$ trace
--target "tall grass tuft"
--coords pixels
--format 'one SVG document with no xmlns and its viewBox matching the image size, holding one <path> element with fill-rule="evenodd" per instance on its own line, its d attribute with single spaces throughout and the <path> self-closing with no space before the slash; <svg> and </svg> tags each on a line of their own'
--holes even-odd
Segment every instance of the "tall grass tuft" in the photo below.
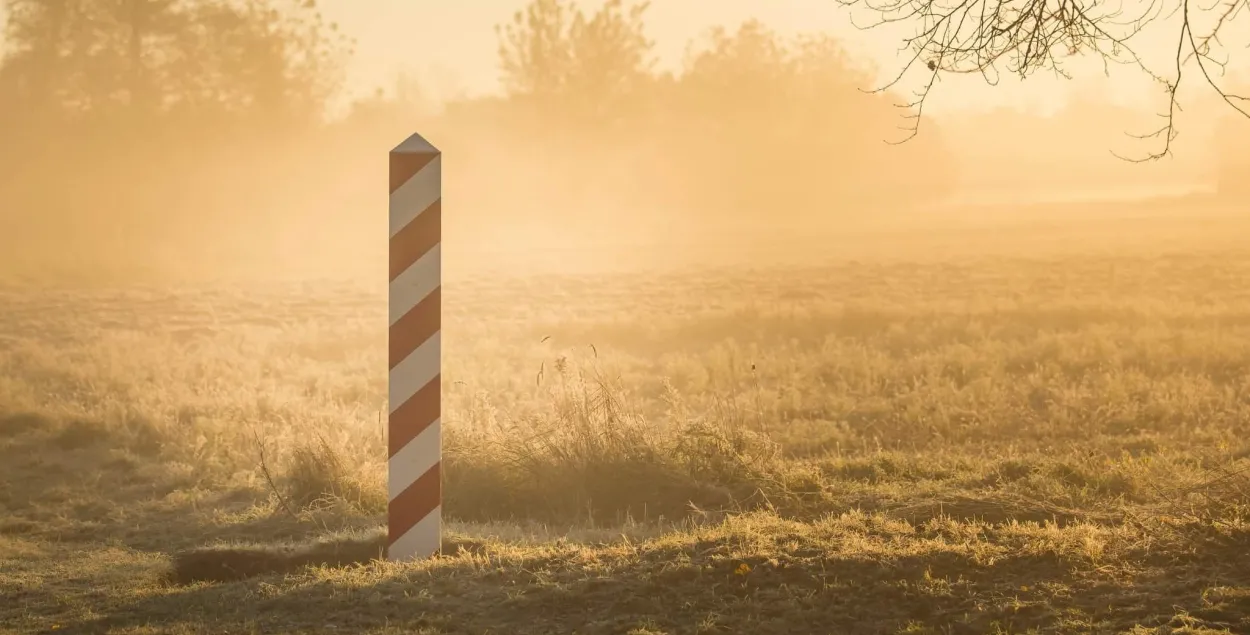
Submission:
<svg viewBox="0 0 1250 635">
<path fill-rule="evenodd" d="M 285 502 L 301 510 L 306 510 L 332 506 L 345 503 L 358 510 L 369 513 L 378 513 L 386 511 L 387 499 L 383 485 L 376 470 L 369 470 L 369 464 L 353 464 L 346 459 L 341 452 L 329 444 L 324 437 L 317 435 L 316 440 L 299 444 L 291 451 L 279 485 L 282 489 Z"/>
<path fill-rule="evenodd" d="M 666 419 L 647 419 L 632 407 L 630 395 L 595 362 L 579 363 L 561 357 L 554 365 L 556 378 L 543 411 L 471 433 L 451 428 L 446 453 L 446 508 L 448 513 L 465 520 L 536 519 L 561 522 L 618 523 L 624 520 L 682 519 L 700 510 L 763 506 L 765 501 L 791 498 L 786 484 L 797 465 L 780 461 L 780 448 L 763 435 L 740 426 L 707 421 L 674 407 Z"/>
</svg>

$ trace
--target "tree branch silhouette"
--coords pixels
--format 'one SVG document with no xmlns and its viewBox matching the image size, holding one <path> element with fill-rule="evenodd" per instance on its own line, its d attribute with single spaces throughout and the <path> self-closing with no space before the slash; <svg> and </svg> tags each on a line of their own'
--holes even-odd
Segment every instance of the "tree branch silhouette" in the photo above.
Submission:
<svg viewBox="0 0 1250 635">
<path fill-rule="evenodd" d="M 1153 161 L 1169 155 L 1177 133 L 1177 114 L 1182 111 L 1177 95 L 1188 65 L 1195 64 L 1202 81 L 1228 106 L 1250 119 L 1250 97 L 1228 90 L 1223 80 L 1229 59 L 1218 59 L 1214 50 L 1225 48 L 1219 37 L 1235 19 L 1250 10 L 1250 0 L 1215 0 L 1208 6 L 1200 6 L 1196 0 L 1148 0 L 1132 14 L 1108 0 L 837 0 L 844 8 L 863 8 L 875 16 L 871 24 L 852 23 L 863 31 L 890 25 L 917 24 L 914 35 L 904 38 L 900 51 L 909 53 L 901 69 L 886 84 L 866 92 L 882 92 L 894 89 L 919 62 L 930 76 L 909 102 L 898 105 L 908 111 L 905 139 L 889 143 L 905 143 L 919 134 L 925 103 L 943 74 L 979 74 L 991 85 L 997 85 L 1002 69 L 1023 79 L 1044 70 L 1071 79 L 1061 63 L 1068 58 L 1090 55 L 1100 59 L 1107 75 L 1112 65 L 1133 66 L 1164 88 L 1167 101 L 1159 128 L 1129 137 L 1158 142 L 1156 148 L 1139 157 L 1115 156 L 1131 162 Z M 1134 49 L 1133 41 L 1152 22 L 1177 19 L 1174 38 L 1175 50 L 1170 71 L 1166 74 L 1153 70 Z M 1194 26 L 1197 18 L 1210 17 L 1214 23 L 1205 29 Z"/>
</svg>

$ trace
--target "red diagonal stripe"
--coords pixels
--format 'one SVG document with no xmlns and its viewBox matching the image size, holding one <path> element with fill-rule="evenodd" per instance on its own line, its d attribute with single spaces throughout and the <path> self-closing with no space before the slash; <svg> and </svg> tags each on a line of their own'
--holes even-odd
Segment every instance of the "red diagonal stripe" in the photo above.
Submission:
<svg viewBox="0 0 1250 635">
<path fill-rule="evenodd" d="M 437 157 L 440 153 L 408 153 L 390 152 L 389 157 L 389 192 L 393 194 L 396 190 Z"/>
<path fill-rule="evenodd" d="M 389 269 L 390 281 L 394 280 L 427 252 L 441 241 L 441 198 L 426 209 L 390 239 L 389 248 L 390 265 Z"/>
<path fill-rule="evenodd" d="M 441 320 L 441 286 L 432 292 L 390 327 L 388 347 L 389 367 L 392 370 L 432 336 L 439 331 Z"/>
<path fill-rule="evenodd" d="M 441 375 L 436 377 L 395 410 L 389 414 L 388 425 L 388 445 L 389 457 L 393 457 L 403 448 L 437 420 L 441 417 Z"/>
<path fill-rule="evenodd" d="M 393 544 L 416 524 L 427 516 L 440 504 L 441 488 L 440 464 L 436 464 L 399 495 L 388 503 L 388 544 Z"/>
</svg>

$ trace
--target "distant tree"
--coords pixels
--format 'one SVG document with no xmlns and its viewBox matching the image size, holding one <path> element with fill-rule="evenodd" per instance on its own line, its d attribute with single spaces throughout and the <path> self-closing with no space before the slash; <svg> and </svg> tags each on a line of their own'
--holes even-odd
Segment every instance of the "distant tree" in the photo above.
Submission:
<svg viewBox="0 0 1250 635">
<path fill-rule="evenodd" d="M 1250 119 L 1250 94 L 1232 92 L 1223 73 L 1231 60 L 1232 48 L 1221 40 L 1234 21 L 1250 19 L 1250 0 L 1216 0 L 1207 4 L 1184 0 L 1150 0 L 1126 9 L 1125 3 L 1106 0 L 836 0 L 845 7 L 863 9 L 873 17 L 860 28 L 912 27 L 912 34 L 904 39 L 904 67 L 882 89 L 892 88 L 914 67 L 926 77 L 915 97 L 904 105 L 914 109 L 911 137 L 918 133 L 925 101 L 943 74 L 978 74 L 994 85 L 1004 71 L 1024 79 L 1042 70 L 1068 77 L 1063 62 L 1086 54 L 1101 60 L 1106 71 L 1113 64 L 1135 67 L 1161 86 L 1165 100 L 1160 127 L 1135 136 L 1158 144 L 1141 157 L 1121 157 L 1139 162 L 1167 156 L 1177 135 L 1178 89 L 1191 75 L 1211 89 L 1236 115 Z M 1169 68 L 1155 68 L 1139 54 L 1143 31 L 1155 23 L 1171 29 Z"/>
<path fill-rule="evenodd" d="M 8 0 L 7 55 L 4 61 L 6 85 L 11 97 L 22 99 L 27 106 L 61 112 L 72 110 L 79 112 L 94 111 L 124 104 L 134 108 L 152 107 L 151 88 L 159 84 L 159 78 L 148 76 L 146 58 L 150 55 L 152 42 L 179 38 L 184 22 L 168 0 Z"/>
<path fill-rule="evenodd" d="M 857 88 L 869 80 L 869 70 L 856 62 L 834 38 L 816 35 L 786 40 L 756 21 L 748 21 L 734 31 L 712 29 L 701 47 L 692 48 L 678 84 L 680 127 L 702 137 L 696 157 L 687 157 L 686 163 L 714 166 L 705 175 L 701 190 L 724 199 L 715 204 L 719 208 L 773 216 L 778 208 L 795 217 L 840 217 L 871 212 L 881 207 L 939 200 L 953 189 L 953 172 L 942 144 L 936 136 L 891 153 L 881 141 L 881 130 L 890 128 L 895 109 L 887 96 L 862 94 Z"/>
<path fill-rule="evenodd" d="M 72 115 L 127 110 L 143 119 L 161 112 L 210 108 L 226 112 L 267 113 L 267 123 L 303 121 L 316 116 L 341 79 L 341 66 L 346 48 L 334 25 L 325 25 L 311 0 L 6 0 L 8 19 L 5 30 L 8 50 L 0 68 L 0 91 L 14 110 Z"/>
<path fill-rule="evenodd" d="M 758 21 L 747 21 L 734 32 L 718 27 L 708 31 L 703 47 L 688 49 L 686 65 L 681 80 L 688 93 L 716 102 L 722 107 L 740 111 L 759 111 L 777 107 L 791 98 L 785 90 L 796 71 L 796 64 L 785 43 Z M 699 107 L 714 107 L 712 103 L 702 103 Z"/>
<path fill-rule="evenodd" d="M 20 248 L 41 254 L 40 241 L 73 243 L 72 250 L 107 258 L 141 258 L 145 249 L 176 251 L 174 235 L 197 246 L 206 231 L 248 226 L 240 233 L 256 236 L 265 219 L 284 211 L 273 201 L 289 200 L 306 162 L 300 146 L 316 143 L 329 99 L 336 94 L 350 42 L 322 20 L 312 0 L 0 0 L 6 10 L 0 77 L 0 259 Z M 266 162 L 284 164 L 282 171 L 264 170 Z"/>
<path fill-rule="evenodd" d="M 499 41 L 498 53 L 504 86 L 511 96 L 529 98 L 547 106 L 565 106 L 580 113 L 601 116 L 613 110 L 623 101 L 635 96 L 650 79 L 653 66 L 653 42 L 645 36 L 643 19 L 650 2 L 626 3 L 622 0 L 609 0 L 593 14 L 588 14 L 570 0 L 533 0 L 525 8 L 515 13 L 510 22 L 497 26 Z"/>
<path fill-rule="evenodd" d="M 570 0 L 533 0 L 498 29 L 500 73 L 506 95 L 450 105 L 440 119 L 460 158 L 491 174 L 496 194 L 477 191 L 449 179 L 447 188 L 464 188 L 464 196 L 483 197 L 475 207 L 564 231 L 601 230 L 606 227 L 661 228 L 688 221 L 688 227 L 728 226 L 753 227 L 807 226 L 940 200 L 954 186 L 944 145 L 934 136 L 893 152 L 881 142 L 880 130 L 893 125 L 894 107 L 888 98 L 858 90 L 871 74 L 830 37 L 782 38 L 754 20 L 735 30 L 715 29 L 690 48 L 683 69 L 674 73 L 656 72 L 644 21 L 647 3 L 610 0 L 594 13 L 584 11 Z"/>
</svg>

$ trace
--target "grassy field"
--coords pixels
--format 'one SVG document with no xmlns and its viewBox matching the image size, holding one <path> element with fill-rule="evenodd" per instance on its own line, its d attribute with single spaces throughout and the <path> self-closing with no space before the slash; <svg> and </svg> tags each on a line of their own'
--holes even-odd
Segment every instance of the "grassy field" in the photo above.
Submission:
<svg viewBox="0 0 1250 635">
<path fill-rule="evenodd" d="M 445 286 L 445 513 L 450 518 L 443 557 L 403 566 L 378 561 L 384 510 L 385 290 L 347 282 L 91 288 L 10 286 L 0 289 L 0 632 L 27 633 L 1086 633 L 1250 633 L 1250 225 L 1191 224 L 1183 242 L 1164 229 L 1146 241 L 1129 220 L 1080 242 L 1028 228 L 981 232 L 982 250 L 898 250 L 886 258 L 847 251 L 817 265 L 518 277 L 454 274 Z"/>
</svg>

